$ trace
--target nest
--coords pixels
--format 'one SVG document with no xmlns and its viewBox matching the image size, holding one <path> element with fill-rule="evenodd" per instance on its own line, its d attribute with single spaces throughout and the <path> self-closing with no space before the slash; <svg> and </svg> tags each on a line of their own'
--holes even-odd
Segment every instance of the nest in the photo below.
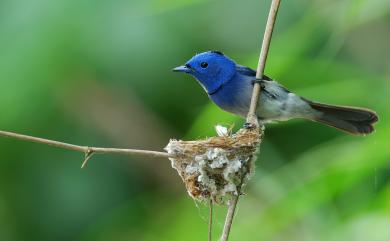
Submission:
<svg viewBox="0 0 390 241">
<path fill-rule="evenodd" d="M 240 195 L 242 187 L 247 183 L 254 171 L 254 164 L 259 146 L 263 136 L 263 126 L 246 129 L 241 129 L 234 134 L 229 134 L 226 128 L 217 125 L 216 129 L 219 136 L 209 138 L 202 140 L 191 141 L 171 140 L 165 149 L 170 154 L 170 158 L 173 168 L 177 170 L 183 181 L 189 194 L 193 199 L 202 201 L 212 199 L 217 203 L 223 203 L 228 200 L 234 195 Z"/>
</svg>

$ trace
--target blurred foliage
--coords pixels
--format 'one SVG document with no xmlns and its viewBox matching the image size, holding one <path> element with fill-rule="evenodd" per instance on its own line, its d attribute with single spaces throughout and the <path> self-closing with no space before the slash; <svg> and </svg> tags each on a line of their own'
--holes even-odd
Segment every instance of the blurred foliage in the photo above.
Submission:
<svg viewBox="0 0 390 241">
<path fill-rule="evenodd" d="M 211 49 L 221 50 L 239 62 L 252 67 L 256 66 L 260 43 L 270 1 L 250 0 L 246 1 L 164 0 L 133 1 L 1 0 L 0 5 L 0 128 L 79 144 L 142 148 L 161 150 L 170 138 L 194 138 L 214 135 L 213 126 L 218 123 L 240 127 L 243 121 L 220 110 L 208 100 L 200 86 L 188 76 L 174 74 L 169 70 L 184 62 L 195 53 Z M 376 110 L 381 118 L 375 134 L 365 137 L 354 137 L 313 123 L 300 120 L 268 125 L 258 162 L 256 175 L 241 200 L 231 236 L 231 240 L 363 240 L 384 241 L 390 238 L 390 151 L 389 147 L 390 130 L 388 100 L 390 89 L 390 30 L 390 2 L 386 0 L 304 0 L 282 2 L 265 72 L 304 97 L 324 102 L 367 107 Z M 146 240 L 207 240 L 207 207 L 203 204 L 195 204 L 186 194 L 181 181 L 167 160 L 132 159 L 115 156 L 97 156 L 91 160 L 87 169 L 79 170 L 82 155 L 39 145 L 0 138 L 0 240 Z M 217 207 L 215 241 L 222 228 L 224 207 Z"/>
</svg>

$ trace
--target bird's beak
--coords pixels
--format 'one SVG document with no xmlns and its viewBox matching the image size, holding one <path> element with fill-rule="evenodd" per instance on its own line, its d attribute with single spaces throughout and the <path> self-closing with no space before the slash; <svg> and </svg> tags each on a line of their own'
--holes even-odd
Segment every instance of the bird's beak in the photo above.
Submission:
<svg viewBox="0 0 390 241">
<path fill-rule="evenodd" d="M 175 72 L 179 72 L 190 73 L 192 71 L 188 66 L 184 65 L 180 66 L 179 66 L 173 69 L 172 71 Z"/>
</svg>

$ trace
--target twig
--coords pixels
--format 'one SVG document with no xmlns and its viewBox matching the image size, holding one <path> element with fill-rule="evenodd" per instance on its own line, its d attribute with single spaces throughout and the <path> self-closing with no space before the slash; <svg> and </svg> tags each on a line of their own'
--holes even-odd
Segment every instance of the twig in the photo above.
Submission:
<svg viewBox="0 0 390 241">
<path fill-rule="evenodd" d="M 213 220 L 213 200 L 214 199 L 210 198 L 210 201 L 209 206 L 210 204 L 209 211 L 209 222 L 208 239 L 210 241 L 212 241 L 212 236 Z"/>
<path fill-rule="evenodd" d="M 81 166 L 81 168 L 84 168 L 87 164 L 88 160 L 93 156 L 94 152 L 92 152 L 89 148 L 85 153 L 84 161 L 83 162 Z"/>
<path fill-rule="evenodd" d="M 256 76 L 256 80 L 261 80 L 263 77 L 265 66 L 271 39 L 276 18 L 280 3 L 280 0 L 273 0 L 271 4 L 264 35 L 260 54 L 257 69 Z M 228 241 L 228 239 L 230 232 L 235 212 L 238 201 L 239 199 L 240 193 L 239 191 L 238 195 L 233 197 L 229 204 L 227 215 L 225 221 L 223 232 L 222 236 L 220 241 Z M 258 119 L 257 121 L 256 111 L 261 88 L 259 83 L 255 82 L 249 110 L 247 117 L 247 122 L 251 124 L 258 125 Z"/>
<path fill-rule="evenodd" d="M 273 0 L 270 9 L 264 34 L 261 50 L 258 63 L 256 75 L 256 80 L 260 80 L 263 78 L 265 66 L 271 39 L 276 18 L 280 3 L 280 0 Z M 252 97 L 250 106 L 247 118 L 247 122 L 253 124 L 257 124 L 257 118 L 255 113 L 256 111 L 261 88 L 259 83 L 255 83 L 254 85 Z"/>
<path fill-rule="evenodd" d="M 130 155 L 134 155 L 151 157 L 164 158 L 168 158 L 170 154 L 163 152 L 154 151 L 146 150 L 130 149 L 108 148 L 83 146 L 81 146 L 62 142 L 41 138 L 25 135 L 4 131 L 0 131 L 0 136 L 10 137 L 16 139 L 48 145 L 64 149 L 85 153 L 85 158 L 82 167 L 84 167 L 89 159 L 91 158 L 93 154 L 111 154 Z"/>
</svg>

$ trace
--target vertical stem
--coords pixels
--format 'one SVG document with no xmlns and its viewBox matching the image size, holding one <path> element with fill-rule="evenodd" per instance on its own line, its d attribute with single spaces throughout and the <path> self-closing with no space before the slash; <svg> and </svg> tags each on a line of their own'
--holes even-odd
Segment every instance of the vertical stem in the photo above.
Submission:
<svg viewBox="0 0 390 241">
<path fill-rule="evenodd" d="M 263 78 L 264 70 L 269 48 L 275 22 L 278 10 L 280 4 L 280 0 L 273 0 L 270 9 L 268 17 L 265 31 L 264 35 L 260 54 L 257 68 L 256 79 L 259 80 Z M 250 106 L 247 118 L 247 122 L 253 124 L 257 124 L 257 118 L 255 113 L 257 108 L 258 101 L 260 94 L 260 84 L 255 82 Z"/>
<path fill-rule="evenodd" d="M 209 241 L 212 241 L 212 236 L 213 220 L 213 200 L 214 199 L 210 198 L 210 204 L 209 202 L 210 207 L 209 212 L 209 223 L 208 238 Z"/>
</svg>

